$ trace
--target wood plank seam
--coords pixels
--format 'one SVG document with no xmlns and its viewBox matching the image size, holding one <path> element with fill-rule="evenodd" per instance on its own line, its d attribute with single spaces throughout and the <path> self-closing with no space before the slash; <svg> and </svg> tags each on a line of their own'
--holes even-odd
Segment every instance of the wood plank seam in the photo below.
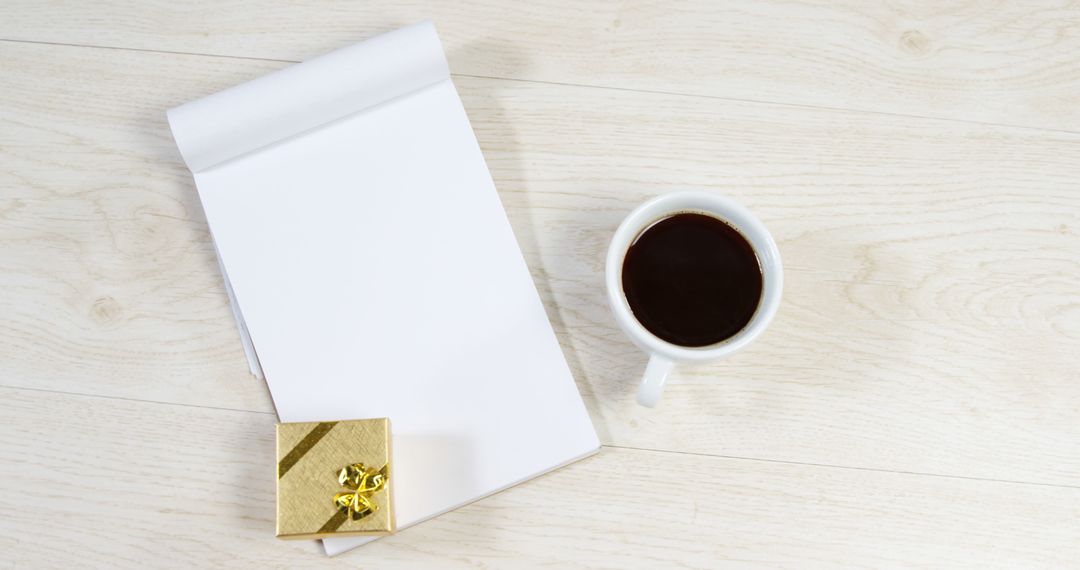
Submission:
<svg viewBox="0 0 1080 570">
<path fill-rule="evenodd" d="M 636 93 L 673 96 L 764 105 L 772 105 L 823 111 L 837 111 L 955 123 L 1019 129 L 1051 133 L 1080 134 L 1079 131 L 1003 123 L 980 121 L 882 111 L 849 107 L 839 107 L 803 104 L 768 100 L 719 96 L 697 93 L 632 88 L 607 85 L 566 82 L 460 73 L 451 73 L 452 77 L 458 77 L 582 88 L 587 88 Z M 227 55 L 223 54 L 161 50 L 115 46 L 0 38 L 0 42 L 47 45 L 52 46 L 127 51 L 145 53 L 231 59 L 245 61 L 255 61 L 296 64 L 301 62 L 296 60 Z"/>
<path fill-rule="evenodd" d="M 658 449 L 612 444 L 603 444 L 602 448 L 619 449 L 651 453 L 681 455 L 775 464 L 781 464 L 828 469 L 850 470 L 915 476 L 977 481 L 996 483 L 1037 486 L 1070 489 L 1080 489 L 1080 485 L 1069 485 L 1017 480 L 964 476 L 926 472 L 908 471 L 794 461 L 752 457 Z M 270 412 L 208 406 L 193 404 L 139 399 L 55 390 L 50 390 L 18 386 L 0 385 L 0 389 L 5 389 L 75 397 L 92 398 L 144 404 L 170 406 L 245 414 L 276 415 Z"/>
<path fill-rule="evenodd" d="M 1070 489 L 1080 489 L 1080 485 L 1074 485 L 1017 480 L 923 472 L 828 464 L 754 457 L 658 449 L 638 447 L 614 444 L 604 444 L 603 447 L 607 448 L 658 453 L 685 455 L 745 461 L 786 464 L 798 466 L 817 467 L 828 469 L 842 469 L 880 473 L 888 473 L 906 475 L 936 477 L 951 479 L 1022 485 L 1026 485 Z"/>
</svg>

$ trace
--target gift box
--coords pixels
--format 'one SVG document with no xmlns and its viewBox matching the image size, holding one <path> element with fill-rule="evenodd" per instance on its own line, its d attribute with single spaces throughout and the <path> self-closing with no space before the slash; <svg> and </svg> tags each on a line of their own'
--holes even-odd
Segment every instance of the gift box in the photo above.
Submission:
<svg viewBox="0 0 1080 570">
<path fill-rule="evenodd" d="M 277 537 L 285 539 L 318 538 L 341 536 L 385 535 L 394 531 L 389 419 L 376 419 L 328 422 L 284 423 L 277 425 Z"/>
</svg>

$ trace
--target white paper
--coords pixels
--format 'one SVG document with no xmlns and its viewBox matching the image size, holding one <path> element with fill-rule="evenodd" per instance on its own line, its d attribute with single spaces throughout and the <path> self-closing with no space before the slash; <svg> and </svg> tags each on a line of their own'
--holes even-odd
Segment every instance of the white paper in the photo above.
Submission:
<svg viewBox="0 0 1080 570">
<path fill-rule="evenodd" d="M 250 335 L 253 371 L 261 366 L 282 422 L 388 417 L 392 422 L 396 516 L 402 529 L 597 451 L 599 443 L 527 269 L 449 73 L 434 27 L 426 22 L 393 32 L 172 110 L 168 115 L 179 147 L 191 167 L 233 296 L 240 324 Z M 327 553 L 336 554 L 370 539 L 325 539 Z"/>
<path fill-rule="evenodd" d="M 202 171 L 225 161 L 303 133 L 449 78 L 447 63 L 432 23 L 423 23 L 401 29 L 324 55 L 170 110 L 168 114 L 170 125 L 182 155 L 192 172 Z"/>
</svg>

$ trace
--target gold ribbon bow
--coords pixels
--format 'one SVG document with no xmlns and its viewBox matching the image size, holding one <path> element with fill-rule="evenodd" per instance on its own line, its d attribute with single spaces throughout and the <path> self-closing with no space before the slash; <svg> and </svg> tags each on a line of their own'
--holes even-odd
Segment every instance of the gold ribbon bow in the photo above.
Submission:
<svg viewBox="0 0 1080 570">
<path fill-rule="evenodd" d="M 362 463 L 354 463 L 342 468 L 337 476 L 340 485 L 349 489 L 349 492 L 339 492 L 334 496 L 333 501 L 340 513 L 346 515 L 353 521 L 359 520 L 378 510 L 378 506 L 370 499 L 371 495 L 383 489 L 388 477 L 388 465 L 384 465 L 381 469 L 368 468 Z"/>
</svg>

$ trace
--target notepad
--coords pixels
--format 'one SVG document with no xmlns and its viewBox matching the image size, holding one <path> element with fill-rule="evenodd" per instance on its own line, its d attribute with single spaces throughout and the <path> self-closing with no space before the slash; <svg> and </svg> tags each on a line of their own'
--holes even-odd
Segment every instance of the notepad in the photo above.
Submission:
<svg viewBox="0 0 1080 570">
<path fill-rule="evenodd" d="M 398 526 L 402 529 L 596 452 L 599 442 L 533 283 L 450 75 L 434 26 L 424 22 L 371 39 L 170 110 L 168 118 L 179 149 L 194 176 L 253 372 L 265 376 L 282 422 L 388 417 L 392 420 L 395 491 Z M 326 552 L 334 555 L 371 539 L 325 539 Z"/>
</svg>

